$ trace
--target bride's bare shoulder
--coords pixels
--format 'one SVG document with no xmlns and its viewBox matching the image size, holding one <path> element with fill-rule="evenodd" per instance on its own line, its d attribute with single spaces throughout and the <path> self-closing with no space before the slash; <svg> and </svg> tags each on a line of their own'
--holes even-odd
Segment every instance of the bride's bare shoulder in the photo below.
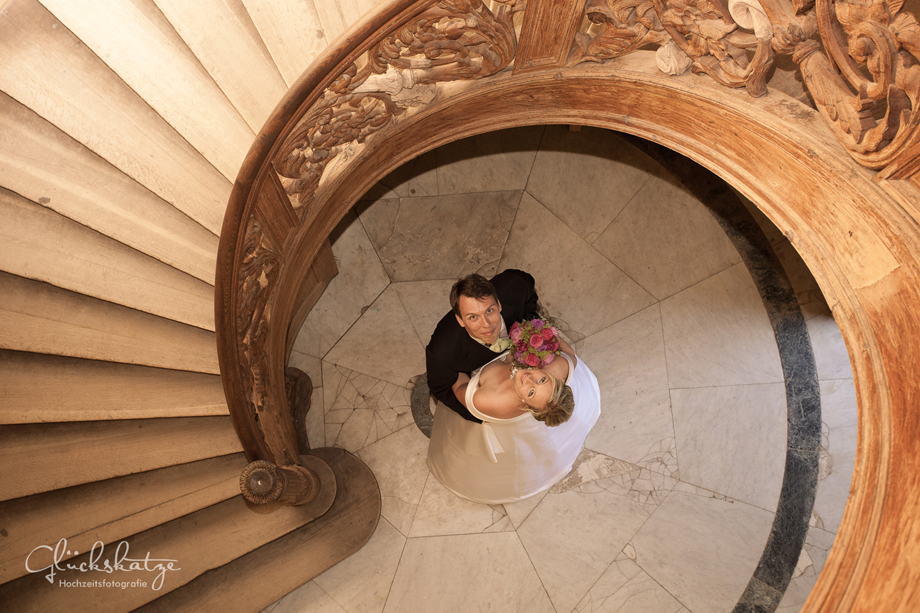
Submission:
<svg viewBox="0 0 920 613">
<path fill-rule="evenodd" d="M 487 416 L 499 419 L 506 419 L 518 416 L 523 412 L 513 403 L 509 399 L 505 394 L 501 394 L 495 389 L 490 386 L 485 387 L 481 387 L 475 392 L 474 402 L 476 410 Z"/>
</svg>

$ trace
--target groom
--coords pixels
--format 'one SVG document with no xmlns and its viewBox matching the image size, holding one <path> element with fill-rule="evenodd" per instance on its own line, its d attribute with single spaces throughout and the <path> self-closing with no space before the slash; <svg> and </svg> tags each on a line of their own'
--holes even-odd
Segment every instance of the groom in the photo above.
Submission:
<svg viewBox="0 0 920 613">
<path fill-rule="evenodd" d="M 440 320 L 426 349 L 427 378 L 430 391 L 435 397 L 467 420 L 480 423 L 457 399 L 452 388 L 461 373 L 469 373 L 487 363 L 509 347 L 508 332 L 514 322 L 537 317 L 537 297 L 534 278 L 528 273 L 518 270 L 507 270 L 488 280 L 476 274 L 462 278 L 453 285 L 450 295 L 451 311 Z"/>
</svg>

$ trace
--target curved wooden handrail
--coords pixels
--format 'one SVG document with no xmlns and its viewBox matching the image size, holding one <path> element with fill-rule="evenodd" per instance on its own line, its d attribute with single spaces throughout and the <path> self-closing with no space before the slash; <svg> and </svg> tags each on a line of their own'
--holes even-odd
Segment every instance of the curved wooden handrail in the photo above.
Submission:
<svg viewBox="0 0 920 613">
<path fill-rule="evenodd" d="M 218 263 L 216 317 L 221 372 L 234 424 L 250 460 L 266 459 L 282 466 L 297 463 L 296 437 L 284 394 L 284 369 L 293 336 L 306 314 L 309 288 L 321 283 L 315 272 L 329 234 L 361 194 L 393 169 L 428 150 L 463 137 L 508 127 L 546 123 L 589 125 L 626 132 L 661 143 L 704 165 L 743 192 L 789 237 L 817 279 L 833 311 L 850 352 L 859 403 L 859 438 L 852 492 L 835 545 L 805 611 L 909 611 L 920 607 L 920 417 L 917 413 L 920 382 L 913 372 L 920 361 L 920 328 L 910 310 L 920 304 L 920 225 L 912 214 L 920 197 L 911 174 L 918 166 L 911 111 L 881 131 L 872 126 L 867 99 L 848 93 L 830 70 L 831 62 L 802 35 L 817 32 L 816 14 L 830 17 L 805 3 L 753 2 L 776 27 L 746 35 L 729 16 L 719 16 L 733 27 L 721 42 L 761 54 L 796 53 L 819 108 L 818 113 L 776 92 L 758 99 L 760 74 L 736 54 L 721 64 L 687 46 L 697 32 L 681 31 L 679 49 L 694 70 L 714 78 L 670 77 L 657 70 L 662 56 L 642 51 L 612 61 L 616 40 L 568 29 L 582 3 L 565 0 L 535 5 L 518 42 L 511 31 L 520 3 L 489 11 L 475 0 L 400 0 L 369 16 L 297 82 L 260 134 L 236 181 L 222 232 Z M 662 34 L 671 4 L 658 1 L 654 14 L 628 24 L 637 34 L 632 49 Z M 615 8 L 627 5 L 608 0 L 590 0 L 595 22 L 617 25 Z M 509 69 L 508 49 L 529 61 Z M 409 93 L 415 106 L 398 107 L 395 97 Z M 878 175 L 857 164 L 885 168 Z M 431 62 L 409 63 L 427 53 Z M 908 33 L 909 19 L 899 17 L 901 26 Z"/>
</svg>

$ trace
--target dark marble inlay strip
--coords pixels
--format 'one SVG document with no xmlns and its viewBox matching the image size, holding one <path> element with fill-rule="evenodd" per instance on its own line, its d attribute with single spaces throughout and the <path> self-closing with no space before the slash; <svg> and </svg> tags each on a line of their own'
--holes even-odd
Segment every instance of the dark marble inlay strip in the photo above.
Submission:
<svg viewBox="0 0 920 613">
<path fill-rule="evenodd" d="M 820 392 L 815 361 L 804 319 L 794 292 L 768 240 L 740 199 L 724 181 L 693 161 L 657 144 L 624 134 L 625 139 L 657 161 L 682 182 L 695 197 L 707 206 L 732 242 L 751 274 L 761 296 L 774 330 L 783 369 L 787 401 L 787 450 L 783 482 L 773 527 L 758 565 L 746 589 L 733 609 L 733 613 L 774 613 L 790 582 L 807 534 L 818 482 L 818 456 L 821 432 Z"/>
</svg>

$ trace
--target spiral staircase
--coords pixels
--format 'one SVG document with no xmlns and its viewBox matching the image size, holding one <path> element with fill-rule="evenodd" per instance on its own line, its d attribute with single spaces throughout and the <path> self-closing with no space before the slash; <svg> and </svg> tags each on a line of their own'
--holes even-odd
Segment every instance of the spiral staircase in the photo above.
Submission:
<svg viewBox="0 0 920 613">
<path fill-rule="evenodd" d="M 710 167 L 755 202 L 793 240 L 829 298 L 851 353 L 860 399 L 860 450 L 850 506 L 833 553 L 806 611 L 913 610 L 919 603 L 920 522 L 916 367 L 920 335 L 910 309 L 920 302 L 914 133 L 885 136 L 897 149 L 894 156 L 856 150 L 812 109 L 794 67 L 777 60 L 768 95 L 760 98 L 754 70 L 727 88 L 708 77 L 663 75 L 648 51 L 613 59 L 596 13 L 584 16 L 585 2 L 501 3 L 461 17 L 469 28 L 495 14 L 518 42 L 491 72 L 445 76 L 390 57 L 390 69 L 363 55 L 412 18 L 436 10 L 436 24 L 455 20 L 464 3 L 270 0 L 8 0 L 0 5 L 0 366 L 0 602 L 5 610 L 259 610 L 362 545 L 370 522 L 347 538 L 331 533 L 341 552 L 311 547 L 321 529 L 302 507 L 256 507 L 240 497 L 240 473 L 253 458 L 297 463 L 285 426 L 275 435 L 266 427 L 286 413 L 259 413 L 262 400 L 283 397 L 283 376 L 245 381 L 255 354 L 264 353 L 265 373 L 282 373 L 292 336 L 331 274 L 323 241 L 360 194 L 386 173 L 426 150 L 471 134 L 527 123 L 592 124 L 656 140 Z M 44 546 L 48 555 L 63 536 L 61 563 L 86 553 L 96 543 L 129 539 L 135 554 L 182 561 L 182 575 L 165 574 L 162 589 L 86 592 L 52 588 L 56 579 L 26 570 L 31 551 Z M 359 91 L 399 97 L 410 76 L 422 86 L 400 106 L 401 120 L 336 143 L 318 169 L 303 161 L 317 104 Z M 237 339 L 252 221 L 257 220 L 282 261 L 281 275 L 264 346 Z M 340 518 L 369 503 L 358 494 L 374 480 L 354 467 L 352 480 L 339 483 L 333 510 Z M 315 455 L 344 475 L 348 457 L 318 449 Z M 633 46 L 665 43 L 649 27 Z M 572 44 L 594 63 L 567 65 Z M 811 93 L 828 116 L 829 93 Z M 792 13 L 804 16 L 812 5 L 800 2 Z M 762 35 L 748 46 L 765 53 Z"/>
</svg>

